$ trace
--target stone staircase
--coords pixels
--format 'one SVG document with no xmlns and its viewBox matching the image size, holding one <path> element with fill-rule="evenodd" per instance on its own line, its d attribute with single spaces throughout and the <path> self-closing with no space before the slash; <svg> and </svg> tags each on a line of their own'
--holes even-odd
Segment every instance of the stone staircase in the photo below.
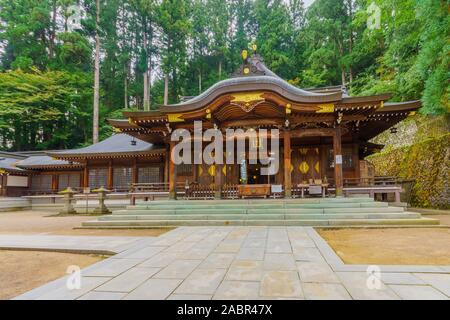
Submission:
<svg viewBox="0 0 450 320">
<path fill-rule="evenodd" d="M 424 218 L 418 213 L 408 212 L 402 207 L 389 206 L 384 202 L 375 202 L 372 198 L 362 197 L 358 198 L 338 198 L 278 199 L 218 200 L 168 200 L 141 202 L 133 206 L 129 206 L 124 210 L 114 211 L 112 215 L 101 216 L 96 220 L 83 222 L 83 227 L 130 228 L 172 227 L 181 226 L 214 226 L 235 225 L 258 226 L 262 225 L 271 226 L 356 226 L 379 225 L 434 225 L 439 224 L 439 220 Z"/>
<path fill-rule="evenodd" d="M 10 197 L 0 197 L 0 212 L 6 212 L 24 210 L 30 209 L 30 205 L 31 207 L 30 201 L 22 198 Z"/>
</svg>

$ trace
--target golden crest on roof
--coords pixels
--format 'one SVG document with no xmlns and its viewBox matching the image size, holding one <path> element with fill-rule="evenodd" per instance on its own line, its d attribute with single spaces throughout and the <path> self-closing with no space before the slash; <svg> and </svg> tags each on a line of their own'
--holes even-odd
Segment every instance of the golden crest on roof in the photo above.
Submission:
<svg viewBox="0 0 450 320">
<path fill-rule="evenodd" d="M 319 109 L 315 111 L 317 112 L 315 113 L 333 113 L 335 111 L 335 107 L 334 104 L 322 104 L 318 105 Z"/>
<path fill-rule="evenodd" d="M 241 55 L 244 61 L 245 60 L 248 58 L 248 51 L 244 49 L 241 54 Z"/>
</svg>

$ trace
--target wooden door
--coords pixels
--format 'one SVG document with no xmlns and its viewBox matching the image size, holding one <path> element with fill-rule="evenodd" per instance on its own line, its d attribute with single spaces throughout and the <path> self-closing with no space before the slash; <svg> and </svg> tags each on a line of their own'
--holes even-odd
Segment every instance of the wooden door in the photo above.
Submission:
<svg viewBox="0 0 450 320">
<path fill-rule="evenodd" d="M 292 151 L 292 180 L 295 184 L 309 181 L 309 179 L 321 179 L 322 176 L 321 173 L 320 148 L 316 147 L 303 147 L 299 148 L 294 148 Z"/>
</svg>

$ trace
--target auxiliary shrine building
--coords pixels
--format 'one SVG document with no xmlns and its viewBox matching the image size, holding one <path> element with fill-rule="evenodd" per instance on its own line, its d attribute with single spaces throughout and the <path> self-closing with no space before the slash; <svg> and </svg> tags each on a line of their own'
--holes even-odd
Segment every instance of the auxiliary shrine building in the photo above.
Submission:
<svg viewBox="0 0 450 320">
<path fill-rule="evenodd" d="M 1 190 L 4 196 L 36 192 L 56 192 L 69 186 L 73 188 L 96 187 L 104 186 L 114 191 L 127 191 L 132 184 L 155 184 L 168 192 L 169 197 L 174 198 L 180 193 L 196 190 L 216 198 L 225 198 L 237 192 L 247 195 L 269 195 L 272 191 L 286 197 L 294 196 L 305 185 L 326 187 L 331 194 L 341 195 L 345 186 L 367 186 L 373 184 L 374 175 L 372 167 L 364 158 L 384 147 L 368 142 L 374 137 L 416 112 L 420 106 L 420 101 L 394 103 L 388 102 L 391 94 L 351 97 L 342 86 L 313 89 L 299 89 L 282 79 L 266 67 L 261 57 L 256 53 L 246 59 L 240 68 L 228 79 L 220 81 L 198 96 L 183 100 L 178 104 L 160 106 L 154 111 L 124 112 L 124 120 L 109 120 L 119 133 L 101 142 L 85 148 L 60 151 L 48 151 L 42 154 L 24 153 L 0 153 Z M 227 129 L 255 130 L 262 129 L 279 129 L 279 171 L 270 176 L 261 175 L 262 164 L 250 164 L 249 147 L 242 162 L 233 164 L 176 164 L 170 160 L 170 155 L 177 142 L 171 140 L 171 133 L 176 129 L 186 129 L 193 133 L 195 121 L 201 121 L 203 130 L 217 128 L 223 132 Z M 235 139 L 247 139 L 238 135 Z M 224 154 L 229 151 L 224 145 Z M 257 143 L 256 148 L 261 148 L 261 144 Z M 205 147 L 210 142 L 203 142 Z"/>
</svg>

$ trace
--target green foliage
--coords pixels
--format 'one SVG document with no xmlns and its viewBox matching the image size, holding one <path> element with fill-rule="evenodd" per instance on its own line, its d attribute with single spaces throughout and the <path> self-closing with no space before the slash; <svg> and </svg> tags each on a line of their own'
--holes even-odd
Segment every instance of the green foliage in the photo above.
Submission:
<svg viewBox="0 0 450 320">
<path fill-rule="evenodd" d="M 150 110 L 163 103 L 165 75 L 169 80 L 169 103 L 177 103 L 181 96 L 196 96 L 218 81 L 227 77 L 243 62 L 239 53 L 254 41 L 269 68 L 296 86 L 311 87 L 346 84 L 352 95 L 361 95 L 392 92 L 394 101 L 421 99 L 423 103 L 422 113 L 435 115 L 449 112 L 449 69 L 450 60 L 448 0 L 317 0 L 307 9 L 301 0 L 100 0 L 101 12 L 99 30 L 101 48 L 100 79 L 100 117 L 101 135 L 107 135 L 111 129 L 104 119 L 121 116 L 117 113 L 122 107 L 144 110 L 144 91 L 150 92 Z M 3 84 L 0 99 L 3 103 L 0 120 L 0 144 L 4 150 L 68 147 L 89 143 L 92 130 L 93 45 L 94 41 L 96 0 L 0 0 L 0 77 L 10 84 Z M 381 29 L 367 28 L 368 8 L 373 2 L 381 8 Z M 83 13 L 79 28 L 72 28 L 72 5 L 80 5 Z M 145 91 L 143 82 L 148 76 L 152 80 Z M 35 121 L 28 119 L 36 112 Z"/>
<path fill-rule="evenodd" d="M 85 109 L 89 104 L 92 92 L 90 74 L 76 73 L 70 73 L 63 71 L 47 71 L 43 72 L 34 68 L 29 72 L 18 70 L 0 73 L 0 129 L 3 137 L 10 137 L 14 144 L 12 148 L 17 150 L 72 147 L 76 145 L 77 141 L 84 135 L 82 131 L 87 129 L 84 124 L 90 117 L 90 111 Z M 39 134 L 46 138 L 42 142 L 37 141 Z"/>
</svg>

